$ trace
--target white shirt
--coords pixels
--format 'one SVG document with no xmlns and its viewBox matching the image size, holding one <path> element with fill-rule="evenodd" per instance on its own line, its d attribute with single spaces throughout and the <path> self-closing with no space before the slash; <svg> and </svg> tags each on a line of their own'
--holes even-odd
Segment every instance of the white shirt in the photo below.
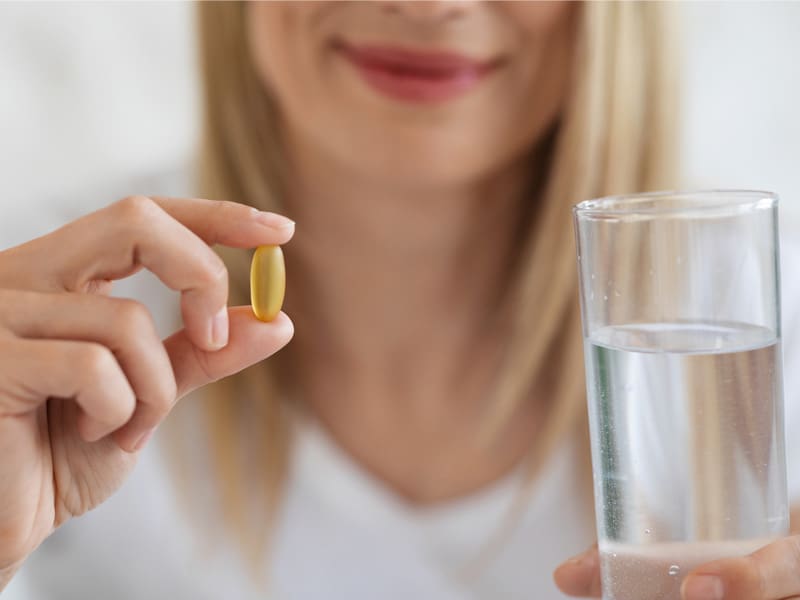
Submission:
<svg viewBox="0 0 800 600">
<path fill-rule="evenodd" d="M 582 550 L 595 540 L 594 526 L 579 468 L 577 449 L 568 440 L 553 454 L 537 481 L 521 516 L 490 560 L 468 581 L 460 572 L 498 530 L 524 479 L 517 472 L 470 496 L 432 508 L 412 508 L 356 464 L 319 428 L 307 423 L 300 427 L 293 451 L 287 493 L 274 534 L 268 589 L 258 589 L 230 546 L 207 547 L 199 543 L 195 524 L 181 512 L 158 434 L 142 455 L 136 470 L 118 493 L 92 512 L 65 524 L 30 557 L 2 595 L 3 600 L 168 599 L 177 600 L 235 599 L 318 600 L 518 600 L 563 598 L 552 582 L 552 570 L 565 559 Z M 800 249 L 800 244 L 782 242 L 785 405 L 790 498 L 800 501 L 800 436 L 791 434 L 800 429 Z"/>
<path fill-rule="evenodd" d="M 431 509 L 416 509 L 405 504 L 351 461 L 318 429 L 307 425 L 297 439 L 292 462 L 288 493 L 274 536 L 269 591 L 257 589 L 230 547 L 214 549 L 209 556 L 181 511 L 158 442 L 146 448 L 132 477 L 114 497 L 93 511 L 64 525 L 29 559 L 3 595 L 11 600 L 172 598 L 176 600 L 276 598 L 281 600 L 320 599 L 434 599 L 438 600 L 560 598 L 552 582 L 552 572 L 561 561 L 586 547 L 594 538 L 593 524 L 575 465 L 577 454 L 567 446 L 553 457 L 538 483 L 522 518 L 474 581 L 464 581 L 458 571 L 483 547 L 500 525 L 523 480 L 517 473 L 469 497 Z"/>
</svg>

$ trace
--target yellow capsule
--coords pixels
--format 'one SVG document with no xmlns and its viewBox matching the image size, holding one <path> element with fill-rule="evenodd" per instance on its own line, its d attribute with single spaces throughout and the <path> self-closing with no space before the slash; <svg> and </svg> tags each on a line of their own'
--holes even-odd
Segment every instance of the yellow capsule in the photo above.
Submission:
<svg viewBox="0 0 800 600">
<path fill-rule="evenodd" d="M 258 319 L 264 321 L 272 321 L 280 311 L 284 298 L 285 290 L 285 265 L 282 251 L 279 246 L 261 246 L 256 249 L 251 262 L 250 282 L 252 310 Z"/>
</svg>

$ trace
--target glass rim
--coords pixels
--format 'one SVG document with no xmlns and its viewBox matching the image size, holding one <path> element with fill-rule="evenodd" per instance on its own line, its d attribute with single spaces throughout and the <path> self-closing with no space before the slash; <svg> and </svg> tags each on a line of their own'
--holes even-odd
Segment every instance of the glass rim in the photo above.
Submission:
<svg viewBox="0 0 800 600">
<path fill-rule="evenodd" d="M 704 190 L 671 190 L 615 195 L 586 200 L 574 205 L 572 210 L 575 218 L 586 217 L 652 215 L 693 214 L 730 209 L 739 211 L 743 208 L 766 208 L 776 206 L 780 198 L 776 193 L 762 190 L 732 189 L 706 189 Z M 654 204 L 655 200 L 675 199 L 684 201 L 671 205 Z"/>
</svg>

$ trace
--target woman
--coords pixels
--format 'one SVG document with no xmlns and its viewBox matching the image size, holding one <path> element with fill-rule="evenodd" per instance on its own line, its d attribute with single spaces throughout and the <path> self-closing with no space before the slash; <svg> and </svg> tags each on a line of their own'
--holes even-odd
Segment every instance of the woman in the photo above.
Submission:
<svg viewBox="0 0 800 600">
<path fill-rule="evenodd" d="M 609 193 L 662 188 L 671 184 L 672 99 L 663 5 L 649 4 L 372 2 L 203 4 L 199 8 L 207 119 L 200 188 L 205 197 L 234 199 L 242 204 L 132 196 L 46 236 L 0 253 L 0 585 L 5 585 L 46 536 L 71 518 L 103 504 L 130 473 L 137 457 L 177 398 L 212 381 L 163 434 L 182 494 L 152 505 L 99 510 L 102 527 L 75 546 L 90 565 L 62 550 L 27 580 L 35 595 L 37 582 L 67 564 L 71 578 L 57 576 L 58 594 L 81 589 L 75 573 L 91 574 L 84 597 L 540 598 L 560 597 L 550 582 L 552 570 L 567 553 L 592 540 L 591 498 L 587 489 L 582 364 L 569 213 L 572 202 Z M 684 598 L 783 598 L 800 594 L 798 540 L 780 539 L 752 557 L 715 563 L 685 581 Z M 256 322 L 247 306 L 227 308 L 229 274 L 232 304 L 246 304 L 246 253 L 225 250 L 227 269 L 207 245 L 247 248 L 285 243 L 290 287 L 285 307 L 297 329 L 291 346 L 263 364 L 293 336 L 293 324 L 284 313 L 271 323 Z M 112 282 L 145 267 L 180 294 L 184 329 L 161 343 L 146 311 L 136 302 L 106 297 Z M 599 595 L 595 550 L 565 564 L 556 573 L 556 582 L 567 594 Z M 198 563 L 195 539 L 184 529 L 203 532 L 216 550 Z"/>
</svg>

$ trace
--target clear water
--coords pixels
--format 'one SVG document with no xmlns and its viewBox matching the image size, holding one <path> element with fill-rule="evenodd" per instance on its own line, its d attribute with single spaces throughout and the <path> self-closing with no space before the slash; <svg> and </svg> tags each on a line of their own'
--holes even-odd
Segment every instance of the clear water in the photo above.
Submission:
<svg viewBox="0 0 800 600">
<path fill-rule="evenodd" d="M 649 598 L 676 599 L 682 577 L 699 561 L 730 555 L 730 548 L 746 553 L 788 530 L 783 429 L 780 346 L 775 334 L 764 328 L 734 323 L 687 323 L 645 324 L 603 328 L 586 341 L 586 352 L 595 493 L 605 599 Z M 647 571 L 646 579 L 632 574 Z"/>
<path fill-rule="evenodd" d="M 604 579 L 603 584 L 605 597 L 617 600 L 649 600 L 680 599 L 680 586 L 686 574 L 694 568 L 716 559 L 746 555 L 769 543 L 770 539 L 760 540 L 737 540 L 729 541 L 684 543 L 678 542 L 642 545 L 607 544 L 601 554 L 601 563 L 604 569 Z"/>
</svg>

